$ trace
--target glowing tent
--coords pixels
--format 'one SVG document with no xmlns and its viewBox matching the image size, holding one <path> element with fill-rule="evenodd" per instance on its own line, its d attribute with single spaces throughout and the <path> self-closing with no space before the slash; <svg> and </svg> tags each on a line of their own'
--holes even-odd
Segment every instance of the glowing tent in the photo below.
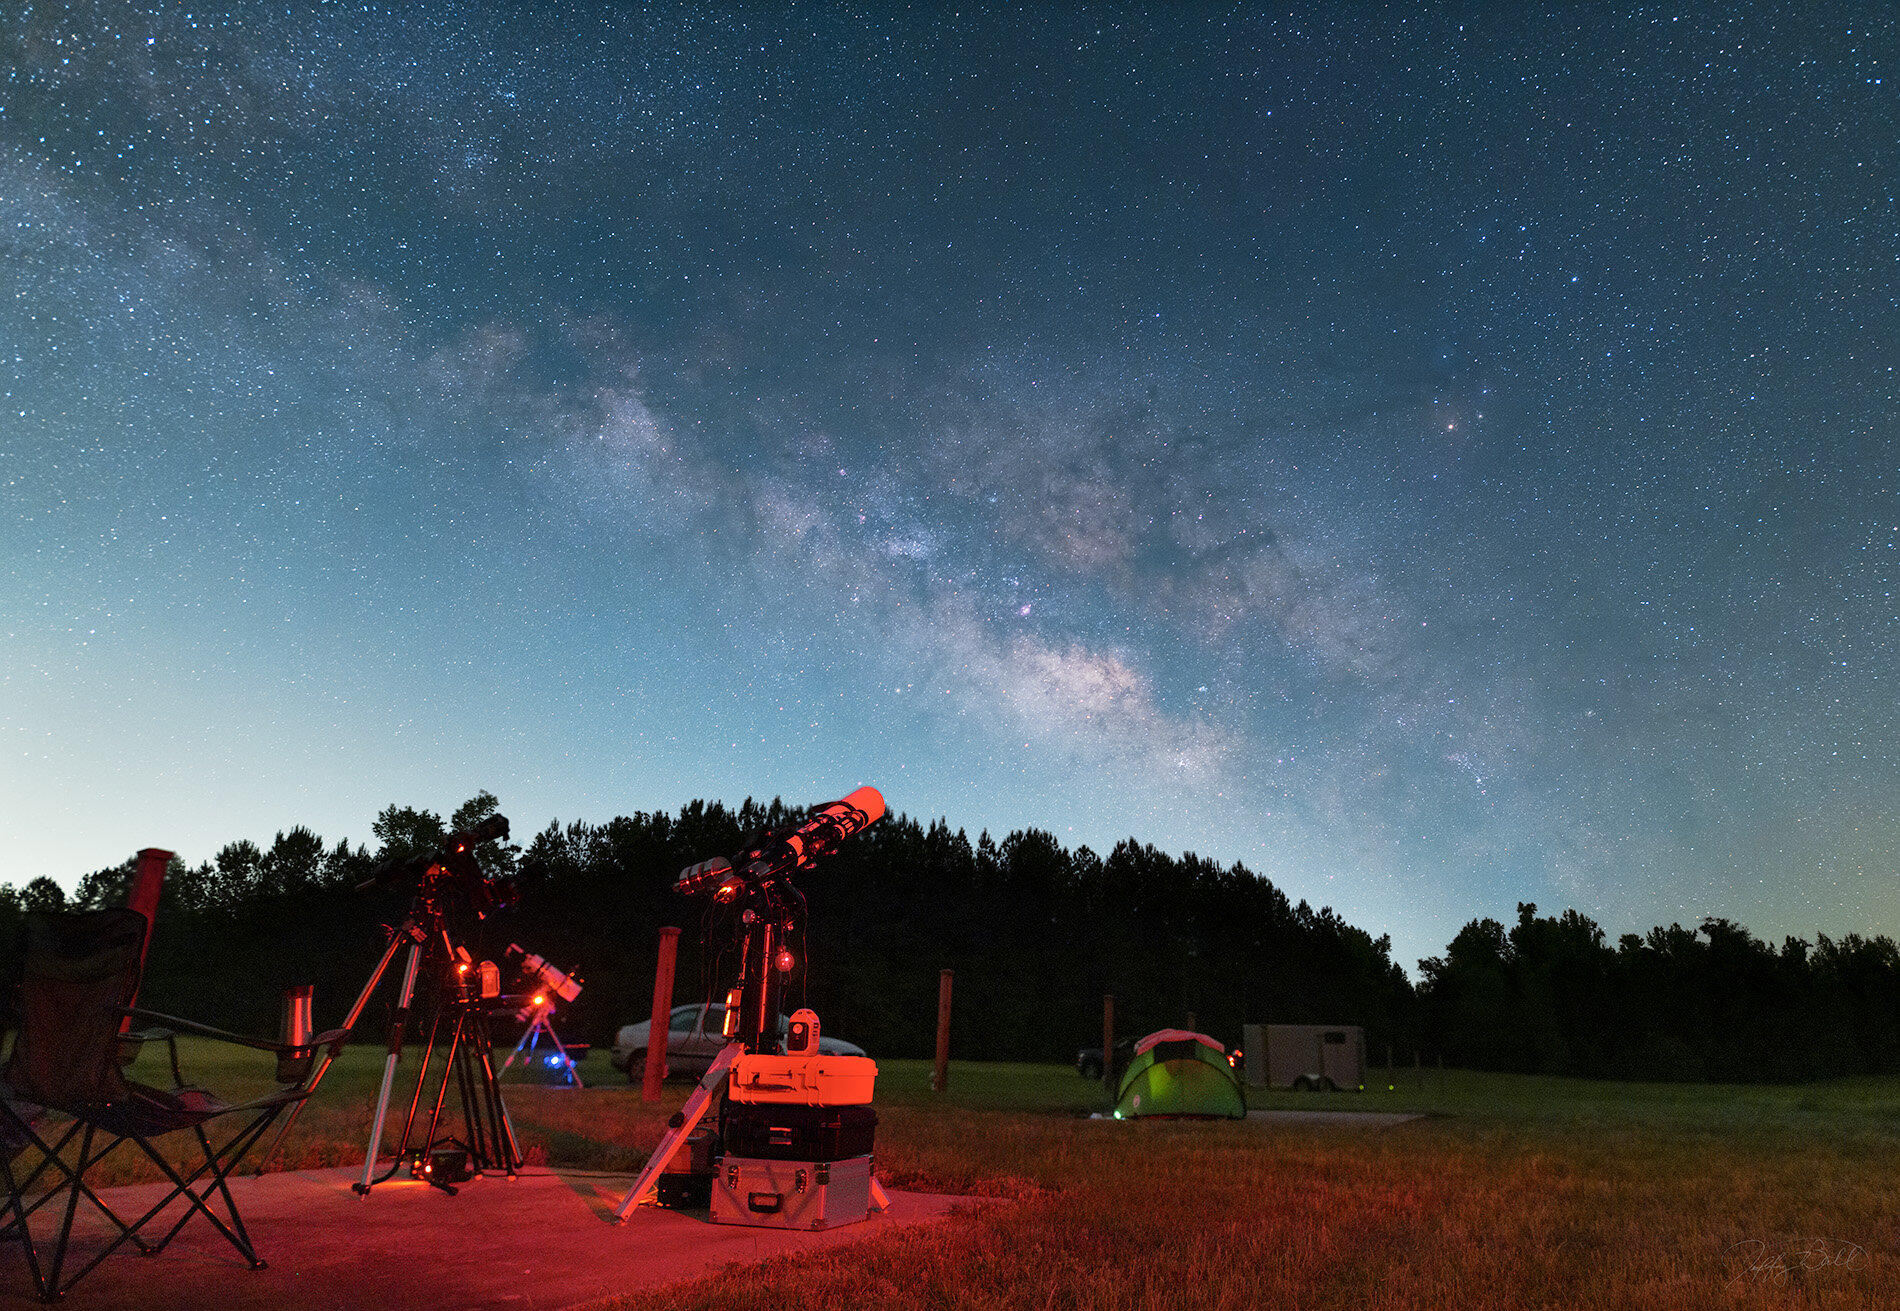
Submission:
<svg viewBox="0 0 1900 1311">
<path fill-rule="evenodd" d="M 1187 1116 L 1245 1118 L 1246 1108 L 1243 1093 L 1220 1043 L 1206 1035 L 1179 1029 L 1166 1029 L 1149 1034 L 1136 1043 L 1130 1064 L 1122 1078 L 1114 1114 L 1118 1119 L 1145 1116 Z"/>
</svg>

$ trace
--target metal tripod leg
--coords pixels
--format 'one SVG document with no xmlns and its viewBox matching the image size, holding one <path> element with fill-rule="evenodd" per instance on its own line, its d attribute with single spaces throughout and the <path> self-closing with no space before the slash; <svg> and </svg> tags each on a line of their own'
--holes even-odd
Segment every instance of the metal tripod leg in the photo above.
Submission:
<svg viewBox="0 0 1900 1311">
<path fill-rule="evenodd" d="M 562 1061 L 568 1083 L 576 1088 L 584 1088 L 573 1059 L 569 1054 L 549 1018 L 551 1007 L 538 1008 L 534 1021 L 513 1050 L 496 1072 L 498 1077 L 509 1069 L 517 1058 L 525 1055 L 524 1068 L 532 1064 L 532 1057 L 537 1050 L 540 1035 L 545 1032 Z"/>
<path fill-rule="evenodd" d="M 538 1038 L 544 1024 L 545 1008 L 538 1008 L 534 1020 L 516 1046 L 497 1071 L 498 1075 L 506 1073 L 517 1057 L 522 1057 L 526 1052 L 530 1057 L 538 1046 Z M 524 1067 L 531 1062 L 524 1061 Z"/>
<path fill-rule="evenodd" d="M 481 1080 L 488 1107 L 497 1150 L 500 1154 L 499 1161 L 509 1178 L 515 1178 L 522 1161 L 522 1156 L 492 1061 L 492 1049 L 485 1016 L 476 1016 L 478 1042 L 474 1051 L 481 1068 Z"/>
<path fill-rule="evenodd" d="M 578 1089 L 584 1088 L 573 1059 L 567 1051 L 558 1034 L 544 1015 L 541 1021 L 563 1062 L 567 1076 L 572 1086 Z"/>
<path fill-rule="evenodd" d="M 406 939 L 412 940 L 417 929 L 416 921 L 412 917 L 393 932 L 388 945 L 337 1033 L 340 1034 L 326 1048 L 320 1062 L 305 1087 L 312 1095 L 354 1031 L 354 1027 L 396 953 Z M 261 1176 L 278 1148 L 287 1136 L 311 1098 L 307 1097 L 295 1103 L 256 1165 L 256 1174 Z"/>
<path fill-rule="evenodd" d="M 398 1172 L 404 1159 L 413 1159 L 415 1149 L 413 1136 L 419 1108 L 444 1020 L 445 1008 L 439 1004 L 431 1020 L 428 1038 L 412 1092 L 401 1137 L 393 1155 L 392 1164 L 384 1179 Z M 460 1009 L 451 1023 L 451 1035 L 444 1072 L 432 1109 L 421 1151 L 425 1154 L 435 1146 L 434 1133 L 440 1119 L 443 1100 L 446 1096 L 449 1073 L 453 1068 L 460 1037 Z M 431 1174 L 429 1182 L 452 1196 L 456 1189 Z"/>
<path fill-rule="evenodd" d="M 361 1196 L 368 1196 L 377 1160 L 388 1104 L 402 1045 L 423 947 L 423 943 L 412 940 L 406 961 L 398 1005 L 392 1018 L 385 1069 L 366 1153 L 363 1177 L 353 1188 Z"/>
<path fill-rule="evenodd" d="M 690 1134 L 704 1114 L 736 1057 L 743 1051 L 743 1043 L 731 1042 L 724 1047 L 681 1110 L 674 1118 L 668 1132 L 661 1140 L 642 1172 L 614 1212 L 614 1221 L 623 1221 L 639 1202 L 654 1189 L 658 1177 L 682 1140 Z"/>
</svg>

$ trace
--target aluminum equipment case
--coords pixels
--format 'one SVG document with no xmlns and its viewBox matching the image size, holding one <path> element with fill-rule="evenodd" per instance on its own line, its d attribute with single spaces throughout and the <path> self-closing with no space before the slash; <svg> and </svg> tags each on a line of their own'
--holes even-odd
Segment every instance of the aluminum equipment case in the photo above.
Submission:
<svg viewBox="0 0 1900 1311">
<path fill-rule="evenodd" d="M 711 1201 L 711 1217 L 714 1222 L 802 1230 L 819 1230 L 866 1220 L 870 1209 L 871 1157 L 867 1155 L 827 1162 L 747 1158 L 726 1155 L 715 1179 Z"/>
</svg>

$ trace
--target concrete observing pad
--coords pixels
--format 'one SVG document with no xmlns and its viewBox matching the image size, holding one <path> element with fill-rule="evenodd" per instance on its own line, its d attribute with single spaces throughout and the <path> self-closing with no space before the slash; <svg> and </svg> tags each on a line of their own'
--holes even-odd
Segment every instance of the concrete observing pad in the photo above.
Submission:
<svg viewBox="0 0 1900 1311">
<path fill-rule="evenodd" d="M 642 1205 L 622 1225 L 609 1222 L 632 1176 L 529 1167 L 516 1178 L 484 1177 L 459 1186 L 455 1197 L 404 1177 L 376 1185 L 367 1199 L 351 1191 L 361 1167 L 234 1177 L 231 1190 L 266 1269 L 251 1271 L 233 1247 L 200 1216 L 194 1217 L 161 1255 L 144 1259 L 128 1243 L 83 1278 L 61 1302 L 68 1307 L 139 1311 L 143 1308 L 216 1307 L 240 1311 L 314 1311 L 319 1308 L 516 1308 L 551 1311 L 699 1277 L 732 1263 L 751 1264 L 782 1253 L 846 1244 L 943 1217 L 966 1198 L 891 1191 L 891 1211 L 831 1230 L 806 1232 L 712 1224 L 703 1212 L 675 1212 Z M 0 1244 L 0 1309 L 40 1307 L 19 1244 Z M 88 1259 L 109 1230 L 82 1198 L 68 1270 Z M 109 1205 L 128 1218 L 139 1216 L 164 1194 L 159 1184 L 101 1190 Z M 43 1265 L 49 1256 L 52 1216 L 34 1216 Z"/>
</svg>

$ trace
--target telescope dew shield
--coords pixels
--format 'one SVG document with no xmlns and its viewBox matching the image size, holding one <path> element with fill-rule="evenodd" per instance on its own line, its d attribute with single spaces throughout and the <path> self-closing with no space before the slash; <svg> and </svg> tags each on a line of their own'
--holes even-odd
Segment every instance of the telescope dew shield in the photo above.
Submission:
<svg viewBox="0 0 1900 1311">
<path fill-rule="evenodd" d="M 876 788 L 865 785 L 843 799 L 819 808 L 807 821 L 785 839 L 785 844 L 793 851 L 796 868 L 808 868 L 818 859 L 828 854 L 844 841 L 880 818 L 885 812 L 884 800 Z"/>
</svg>

